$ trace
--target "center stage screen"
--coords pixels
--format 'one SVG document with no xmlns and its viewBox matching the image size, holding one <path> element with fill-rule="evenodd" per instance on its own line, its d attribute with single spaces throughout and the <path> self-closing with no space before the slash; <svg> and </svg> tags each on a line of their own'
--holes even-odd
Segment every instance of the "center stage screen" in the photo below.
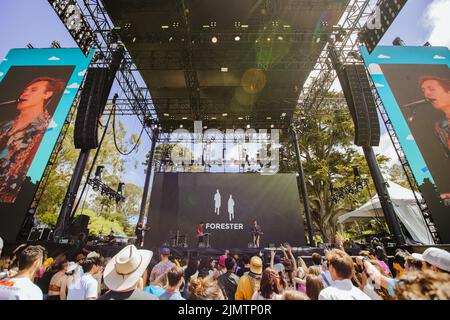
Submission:
<svg viewBox="0 0 450 320">
<path fill-rule="evenodd" d="M 296 178 L 295 174 L 281 174 L 264 176 L 256 174 L 155 173 L 148 219 L 150 228 L 145 240 L 146 247 L 157 247 L 165 244 L 171 245 L 170 236 L 178 231 L 187 235 L 187 246 L 192 247 L 197 246 L 196 230 L 199 223 L 204 222 L 204 233 L 211 233 L 210 240 L 211 247 L 218 248 L 246 248 L 251 240 L 251 229 L 252 223 L 255 219 L 261 227 L 263 234 L 260 240 L 261 247 L 271 244 L 278 245 L 287 242 L 294 246 L 301 246 L 306 244 Z"/>
</svg>

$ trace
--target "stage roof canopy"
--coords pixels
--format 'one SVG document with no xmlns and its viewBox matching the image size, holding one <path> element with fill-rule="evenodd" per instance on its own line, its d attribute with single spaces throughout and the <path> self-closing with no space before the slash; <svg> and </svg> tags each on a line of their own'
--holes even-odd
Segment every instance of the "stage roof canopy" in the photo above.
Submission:
<svg viewBox="0 0 450 320">
<path fill-rule="evenodd" d="M 255 128 L 286 128 L 290 123 L 301 89 L 325 45 L 327 39 L 325 33 L 329 33 L 342 15 L 350 0 L 280 0 L 276 1 L 234 0 L 223 1 L 215 0 L 154 0 L 150 1 L 136 0 L 102 0 L 115 26 L 120 28 L 121 36 L 150 91 L 159 119 L 165 129 L 176 129 L 181 123 L 186 128 L 192 127 L 194 119 L 202 120 L 203 124 L 211 128 L 244 128 L 249 124 Z"/>
</svg>

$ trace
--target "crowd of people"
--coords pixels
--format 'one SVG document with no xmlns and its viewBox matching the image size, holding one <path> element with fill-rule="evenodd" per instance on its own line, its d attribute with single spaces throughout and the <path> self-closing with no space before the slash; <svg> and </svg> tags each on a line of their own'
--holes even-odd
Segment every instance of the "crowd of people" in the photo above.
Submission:
<svg viewBox="0 0 450 320">
<path fill-rule="evenodd" d="M 0 300 L 201 300 L 409 300 L 413 299 L 432 300 L 450 299 L 450 252 L 434 247 L 426 249 L 423 254 L 409 253 L 399 248 L 389 261 L 383 246 L 379 246 L 352 257 L 342 248 L 326 249 L 323 255 L 314 252 L 306 264 L 302 257 L 295 257 L 290 245 L 281 245 L 281 251 L 271 250 L 270 260 L 262 255 L 251 256 L 231 254 L 227 249 L 220 257 L 198 257 L 183 258 L 173 255 L 169 248 L 160 248 L 158 257 L 154 256 L 152 251 L 139 249 L 129 244 L 113 257 L 103 257 L 94 251 L 85 254 L 80 251 L 71 262 L 65 254 L 48 258 L 46 249 L 37 245 L 20 245 L 11 255 L 0 259 Z"/>
</svg>

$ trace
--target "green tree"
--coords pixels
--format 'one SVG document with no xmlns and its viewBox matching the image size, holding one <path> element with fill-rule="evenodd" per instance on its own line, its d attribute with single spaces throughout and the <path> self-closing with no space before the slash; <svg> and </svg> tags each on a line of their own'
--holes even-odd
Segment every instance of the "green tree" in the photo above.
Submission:
<svg viewBox="0 0 450 320">
<path fill-rule="evenodd" d="M 306 178 L 314 225 L 319 230 L 322 240 L 326 242 L 333 242 L 337 231 L 337 218 L 344 213 L 351 211 L 361 205 L 369 199 L 371 194 L 375 194 L 371 179 L 369 186 L 370 192 L 362 192 L 356 195 L 352 195 L 337 204 L 330 203 L 330 198 L 335 191 L 354 181 L 353 166 L 357 166 L 362 176 L 370 177 L 369 171 L 364 158 L 357 150 L 354 144 L 354 126 L 347 106 L 341 94 L 329 92 L 320 104 L 316 102 L 308 108 L 298 110 L 294 117 L 296 119 L 294 123 L 299 133 L 299 145 Z M 288 143 L 282 150 L 282 161 L 280 165 L 280 172 L 293 172 L 297 170 L 293 143 Z M 382 165 L 389 159 L 382 156 L 378 156 L 378 162 Z"/>
<path fill-rule="evenodd" d="M 74 121 L 71 122 L 62 144 L 62 148 L 51 171 L 40 202 L 37 208 L 37 216 L 46 224 L 55 225 L 59 214 L 79 153 L 74 147 L 73 141 Z M 141 188 L 130 183 L 124 187 L 125 202 L 117 205 L 115 201 L 103 196 L 99 193 L 93 192 L 85 193 L 80 201 L 76 214 L 91 212 L 91 221 L 97 223 L 108 221 L 108 225 L 112 223 L 119 223 L 121 232 L 131 232 L 132 228 L 128 220 L 137 214 L 142 192 Z M 125 175 L 125 164 L 127 160 L 117 152 L 113 136 L 113 130 L 111 122 L 99 153 L 94 169 L 98 165 L 105 165 L 102 181 L 115 190 L 120 182 L 120 177 Z M 122 123 L 117 121 L 115 130 L 117 146 L 121 151 L 127 151 L 137 143 L 138 136 L 134 134 L 127 138 L 127 133 Z M 79 197 L 87 176 L 88 171 L 92 164 L 95 153 L 95 149 L 90 155 L 78 196 Z M 106 123 L 107 119 L 103 116 L 102 123 Z"/>
</svg>

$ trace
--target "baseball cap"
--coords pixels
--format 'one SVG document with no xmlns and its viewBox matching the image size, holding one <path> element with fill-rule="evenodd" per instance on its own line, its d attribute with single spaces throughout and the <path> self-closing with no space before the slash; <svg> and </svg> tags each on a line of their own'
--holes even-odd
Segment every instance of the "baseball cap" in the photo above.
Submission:
<svg viewBox="0 0 450 320">
<path fill-rule="evenodd" d="M 100 258 L 100 254 L 94 251 L 90 252 L 86 257 L 86 259 L 96 259 Z"/>
<path fill-rule="evenodd" d="M 257 256 L 253 256 L 250 261 L 250 271 L 253 273 L 258 274 L 262 274 L 262 260 L 261 258 Z"/>
<path fill-rule="evenodd" d="M 162 255 L 170 255 L 170 249 L 168 248 L 161 248 L 160 253 Z"/>
<path fill-rule="evenodd" d="M 445 271 L 450 272 L 450 253 L 442 249 L 431 247 L 433 248 L 430 248 L 426 249 L 422 255 L 423 259 L 424 260 L 428 263 L 440 269 Z"/>
<path fill-rule="evenodd" d="M 421 254 L 416 253 L 412 253 L 411 256 L 416 259 L 422 261 L 424 261 L 423 255 Z"/>
</svg>

